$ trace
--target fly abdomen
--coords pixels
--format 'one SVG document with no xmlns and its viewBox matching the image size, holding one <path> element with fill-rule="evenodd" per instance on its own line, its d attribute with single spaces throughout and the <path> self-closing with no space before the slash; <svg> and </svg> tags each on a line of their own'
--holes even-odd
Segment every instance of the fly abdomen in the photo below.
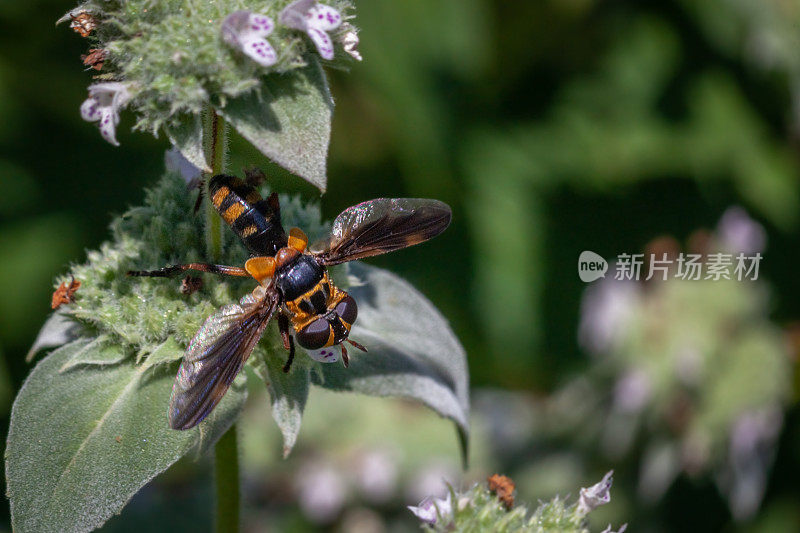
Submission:
<svg viewBox="0 0 800 533">
<path fill-rule="evenodd" d="M 209 193 L 211 202 L 225 221 L 241 239 L 252 254 L 262 256 L 274 256 L 280 248 L 286 246 L 288 238 L 281 224 L 278 202 L 272 197 L 264 201 L 255 189 L 234 176 L 216 175 L 209 181 Z"/>
</svg>

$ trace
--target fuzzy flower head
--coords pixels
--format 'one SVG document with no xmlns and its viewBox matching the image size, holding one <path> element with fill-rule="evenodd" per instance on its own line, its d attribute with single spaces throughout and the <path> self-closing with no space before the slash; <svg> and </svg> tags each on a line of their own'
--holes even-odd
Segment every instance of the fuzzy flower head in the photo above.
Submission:
<svg viewBox="0 0 800 533">
<path fill-rule="evenodd" d="M 314 0 L 297 0 L 285 8 L 280 15 L 280 22 L 285 26 L 305 32 L 314 43 L 321 57 L 328 60 L 332 60 L 334 56 L 334 49 L 332 40 L 327 32 L 335 30 L 342 24 L 342 16 L 337 10 L 330 6 L 318 3 Z"/>
<path fill-rule="evenodd" d="M 248 10 L 240 10 L 226 2 L 154 2 L 150 0 L 127 0 L 123 2 L 87 0 L 60 19 L 73 25 L 81 22 L 82 35 L 88 35 L 87 50 L 102 51 L 102 62 L 98 52 L 91 56 L 91 66 L 98 71 L 98 81 L 126 83 L 129 91 L 128 107 L 136 116 L 135 129 L 150 131 L 156 135 L 162 128 L 169 135 L 210 105 L 221 112 L 235 99 L 244 98 L 269 82 L 271 74 L 280 74 L 287 79 L 295 70 L 307 68 L 319 56 L 334 60 L 334 40 L 343 46 L 342 59 L 352 52 L 357 30 L 353 25 L 353 0 L 330 0 L 332 5 L 319 4 L 313 0 L 255 0 L 247 4 Z M 104 133 L 107 139 L 115 137 L 106 125 Z M 346 19 L 347 28 L 340 27 Z"/>
<path fill-rule="evenodd" d="M 83 119 L 90 122 L 97 122 L 102 136 L 107 141 L 116 146 L 120 145 L 116 138 L 116 127 L 119 122 L 119 111 L 130 101 L 131 95 L 126 84 L 118 82 L 95 83 L 89 87 L 89 96 L 82 104 L 80 110 Z"/>
</svg>

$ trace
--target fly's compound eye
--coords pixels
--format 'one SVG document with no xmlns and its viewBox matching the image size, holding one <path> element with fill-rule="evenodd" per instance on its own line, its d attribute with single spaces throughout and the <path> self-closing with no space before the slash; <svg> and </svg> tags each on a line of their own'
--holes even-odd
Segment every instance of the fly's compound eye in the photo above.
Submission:
<svg viewBox="0 0 800 533">
<path fill-rule="evenodd" d="M 337 304 L 335 308 L 335 313 L 347 324 L 348 328 L 355 322 L 358 312 L 356 301 L 352 297 L 348 295 Z"/>
<path fill-rule="evenodd" d="M 299 344 L 304 348 L 314 350 L 324 347 L 328 342 L 331 332 L 331 328 L 329 322 L 323 318 L 318 318 L 297 333 L 296 337 Z"/>
</svg>

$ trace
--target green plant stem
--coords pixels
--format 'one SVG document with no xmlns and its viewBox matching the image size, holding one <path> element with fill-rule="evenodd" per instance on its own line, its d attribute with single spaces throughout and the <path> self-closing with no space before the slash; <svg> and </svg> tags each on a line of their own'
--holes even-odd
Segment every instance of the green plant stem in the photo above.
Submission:
<svg viewBox="0 0 800 533">
<path fill-rule="evenodd" d="M 208 107 L 203 111 L 203 142 L 206 161 L 211 169 L 211 174 L 204 177 L 204 210 L 206 234 L 206 249 L 210 260 L 216 262 L 220 259 L 222 250 L 222 223 L 212 204 L 208 189 L 209 177 L 225 172 L 225 160 L 228 138 L 228 129 L 225 120 L 215 112 L 214 108 Z"/>
<path fill-rule="evenodd" d="M 214 456 L 216 503 L 216 513 L 215 532 L 220 533 L 237 533 L 240 528 L 240 490 L 237 430 L 235 424 L 225 433 L 215 446 Z"/>
</svg>

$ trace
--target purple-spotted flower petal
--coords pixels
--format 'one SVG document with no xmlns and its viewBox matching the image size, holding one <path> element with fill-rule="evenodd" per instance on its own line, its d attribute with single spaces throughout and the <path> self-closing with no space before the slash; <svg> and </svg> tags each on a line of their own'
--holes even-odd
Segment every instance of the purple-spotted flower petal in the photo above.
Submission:
<svg viewBox="0 0 800 533">
<path fill-rule="evenodd" d="M 310 357 L 316 361 L 324 363 L 334 363 L 340 360 L 340 349 L 337 347 L 326 347 L 315 350 L 306 349 L 306 351 Z"/>
<path fill-rule="evenodd" d="M 317 3 L 306 12 L 306 18 L 308 27 L 313 27 L 323 31 L 331 31 L 337 29 L 341 24 L 342 18 L 339 12 L 331 6 Z"/>
<path fill-rule="evenodd" d="M 332 41 L 326 32 L 323 31 L 316 28 L 308 28 L 307 33 L 315 44 L 321 56 L 327 60 L 333 59 L 334 55 L 333 45 Z"/>
<path fill-rule="evenodd" d="M 452 514 L 452 498 L 450 492 L 445 499 L 428 497 L 417 506 L 408 506 L 409 510 L 422 521 L 429 524 L 435 524 L 440 516 L 443 518 L 448 517 Z"/>
<path fill-rule="evenodd" d="M 265 38 L 274 31 L 274 23 L 270 17 L 260 14 L 256 14 L 245 10 L 234 12 L 226 17 L 222 24 L 221 30 L 223 39 L 227 44 L 238 49 L 259 64 L 266 67 L 274 65 L 277 61 L 277 53 Z"/>
<path fill-rule="evenodd" d="M 101 109 L 99 103 L 95 99 L 90 97 L 81 104 L 80 111 L 82 117 L 84 121 L 94 122 L 100 120 L 101 114 Z"/>
<path fill-rule="evenodd" d="M 112 108 L 103 108 L 101 111 L 101 116 L 98 124 L 101 135 L 104 139 L 113 145 L 118 146 L 119 142 L 116 140 L 115 133 L 119 120 L 119 116 Z"/>
<path fill-rule="evenodd" d="M 337 10 L 330 6 L 318 3 L 314 0 L 297 0 L 285 8 L 281 13 L 279 19 L 284 26 L 306 32 L 315 44 L 320 55 L 324 58 L 330 60 L 334 57 L 333 43 L 327 32 L 337 29 L 342 24 L 342 16 Z"/>
<path fill-rule="evenodd" d="M 131 97 L 128 87 L 125 83 L 117 82 L 106 82 L 92 85 L 88 89 L 89 95 L 80 108 L 81 115 L 84 120 L 91 122 L 97 122 L 102 136 L 107 141 L 115 146 L 119 145 L 115 135 L 116 127 L 119 122 L 119 111 L 127 104 Z"/>
</svg>

